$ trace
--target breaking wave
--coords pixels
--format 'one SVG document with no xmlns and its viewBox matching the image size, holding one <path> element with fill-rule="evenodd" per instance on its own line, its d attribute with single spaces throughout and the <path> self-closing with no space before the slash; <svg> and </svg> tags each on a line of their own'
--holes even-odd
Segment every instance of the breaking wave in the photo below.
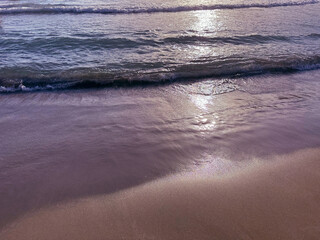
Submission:
<svg viewBox="0 0 320 240">
<path fill-rule="evenodd" d="M 129 72 L 125 71 L 111 72 L 106 69 L 92 68 L 94 69 L 84 68 L 72 69 L 62 72 L 42 71 L 37 69 L 13 68 L 4 68 L 0 69 L 0 93 L 22 92 L 50 90 L 73 89 L 98 88 L 105 87 L 122 87 L 164 84 L 179 81 L 194 81 L 205 78 L 240 77 L 267 74 L 282 74 L 310 70 L 320 69 L 320 56 L 315 56 L 309 57 L 305 56 L 295 57 L 279 59 L 249 59 L 241 61 L 236 61 L 231 59 L 199 64 L 188 64 L 175 67 L 167 70 L 161 69 L 147 72 L 142 70 Z"/>
</svg>

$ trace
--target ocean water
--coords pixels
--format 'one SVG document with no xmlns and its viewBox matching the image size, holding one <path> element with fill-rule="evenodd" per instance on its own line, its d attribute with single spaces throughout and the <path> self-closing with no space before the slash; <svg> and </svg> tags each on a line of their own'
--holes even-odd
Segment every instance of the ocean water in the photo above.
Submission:
<svg viewBox="0 0 320 240">
<path fill-rule="evenodd" d="M 275 155 L 291 153 L 298 150 L 320 146 L 320 3 L 315 0 L 232 0 L 228 1 L 190 0 L 103 0 L 96 1 L 82 0 L 73 1 L 63 0 L 1 0 L 0 5 L 0 237 L 5 228 L 30 212 L 55 206 L 62 211 L 59 204 L 76 202 L 80 199 L 124 191 L 161 178 L 166 183 L 168 175 L 193 173 L 201 178 L 202 170 L 212 177 L 228 176 L 231 172 L 262 162 L 281 161 Z M 284 191 L 282 171 L 278 170 L 271 185 L 267 184 L 269 190 L 288 194 L 274 205 L 284 224 L 299 218 L 306 224 L 303 206 L 314 206 L 296 192 L 309 190 L 308 196 L 319 193 L 316 179 L 314 187 L 304 186 L 309 171 L 296 175 L 290 175 L 290 179 L 296 179 L 299 188 L 290 180 L 290 190 Z M 255 186 L 249 202 L 246 198 L 246 190 L 240 192 L 243 203 L 252 202 L 261 217 L 260 210 L 273 201 L 255 201 L 255 194 L 260 194 L 258 184 L 265 184 L 263 176 L 256 182 L 247 175 L 246 180 Z M 287 218 L 281 211 L 285 205 L 281 201 L 288 198 L 295 207 L 295 196 L 305 201 L 297 215 Z M 196 191 L 205 203 L 206 196 L 216 197 L 207 182 L 208 189 Z M 97 225 L 91 217 L 92 223 L 79 229 L 88 235 Z M 100 203 L 89 205 L 89 213 L 94 215 Z M 191 176 L 183 185 L 198 186 Z M 177 195 L 175 202 L 189 206 L 186 198 L 180 199 Z M 116 222 L 121 225 L 129 212 L 124 212 Z M 247 236 L 240 220 L 239 231 Z M 137 201 L 141 206 L 145 203 L 152 206 L 152 202 Z M 225 209 L 233 209 L 226 200 Z M 284 225 L 284 231 L 295 229 Z M 197 199 L 192 190 L 190 199 Z M 301 154 L 308 158 L 308 150 Z M 317 207 L 314 216 L 310 221 L 317 218 Z M 181 184 L 172 184 L 172 190 Z M 150 213 L 150 218 L 159 215 Z"/>
<path fill-rule="evenodd" d="M 296 71 L 316 69 L 320 67 L 320 21 L 319 16 L 320 4 L 316 0 L 229 1 L 188 0 L 162 1 L 148 1 L 144 0 L 134 1 L 40 1 L 24 0 L 26 1 L 0 1 L 0 92 L 27 91 L 48 89 L 79 88 L 157 83 L 190 80 L 196 81 L 202 78 L 209 77 L 213 78 L 243 76 L 270 73 L 284 73 Z"/>
</svg>

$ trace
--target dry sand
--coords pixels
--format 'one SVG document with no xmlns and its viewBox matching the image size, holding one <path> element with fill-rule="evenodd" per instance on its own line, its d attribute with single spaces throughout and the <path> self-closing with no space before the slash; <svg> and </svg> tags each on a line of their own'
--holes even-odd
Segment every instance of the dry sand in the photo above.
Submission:
<svg viewBox="0 0 320 240">
<path fill-rule="evenodd" d="M 287 240 L 316 240 L 320 238 L 320 149 L 308 149 L 288 155 L 278 156 L 266 163 L 259 162 L 252 164 L 246 168 L 222 177 L 210 177 L 200 174 L 196 175 L 173 176 L 117 193 L 112 195 L 98 196 L 56 206 L 31 213 L 19 219 L 0 233 L 0 239 L 11 240 L 36 240 L 40 239 L 55 240 L 78 240 L 157 239 L 176 240 L 180 239 L 223 240 L 245 239 L 270 240 L 276 239 Z"/>
</svg>

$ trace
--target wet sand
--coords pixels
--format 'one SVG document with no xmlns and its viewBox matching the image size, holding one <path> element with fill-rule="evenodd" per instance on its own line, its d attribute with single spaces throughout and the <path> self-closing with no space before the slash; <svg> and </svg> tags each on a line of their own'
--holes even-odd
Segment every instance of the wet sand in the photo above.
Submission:
<svg viewBox="0 0 320 240">
<path fill-rule="evenodd" d="M 23 217 L 5 229 L 0 234 L 0 238 L 10 240 L 30 240 L 45 239 L 49 240 L 62 239 L 75 240 L 88 239 L 92 240 L 101 239 L 233 239 L 271 239 L 292 240 L 297 239 L 315 240 L 320 238 L 320 173 L 320 149 L 307 149 L 290 154 L 282 155 L 266 161 L 255 161 L 247 167 L 219 177 L 213 177 L 199 171 L 188 174 L 181 174 L 169 177 L 114 194 L 87 198 L 34 212 Z"/>
<path fill-rule="evenodd" d="M 306 240 L 315 233 L 317 223 L 312 221 L 319 214 L 316 204 L 318 181 L 316 174 L 317 167 L 317 150 L 291 157 L 285 155 L 303 149 L 318 148 L 320 144 L 320 111 L 319 107 L 320 91 L 320 70 L 300 74 L 231 79 L 206 80 L 184 84 L 175 84 L 153 87 L 27 93 L 0 95 L 0 232 L 20 222 L 11 234 L 37 234 L 47 234 L 46 238 L 71 239 L 77 235 L 94 239 L 104 238 L 117 239 L 122 231 L 126 240 L 130 236 L 134 239 L 148 238 L 173 239 L 185 238 L 199 235 L 203 239 L 216 236 L 221 239 L 243 234 L 260 239 L 274 232 L 284 240 L 293 231 L 298 237 L 304 234 L 299 225 L 308 227 Z M 269 167 L 256 166 L 256 160 L 262 164 L 270 162 Z M 245 172 L 231 175 L 240 170 Z M 281 159 L 297 159 L 290 161 Z M 24 232 L 24 226 L 29 229 Z"/>
</svg>

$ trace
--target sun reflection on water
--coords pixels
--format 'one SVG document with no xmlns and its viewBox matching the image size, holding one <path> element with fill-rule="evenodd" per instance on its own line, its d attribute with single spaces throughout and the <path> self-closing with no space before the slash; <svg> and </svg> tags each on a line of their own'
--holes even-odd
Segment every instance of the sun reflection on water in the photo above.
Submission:
<svg viewBox="0 0 320 240">
<path fill-rule="evenodd" d="M 208 132 L 212 130 L 216 127 L 216 117 L 212 113 L 208 113 L 211 105 L 213 105 L 213 96 L 209 95 L 195 94 L 193 94 L 189 96 L 191 100 L 194 104 L 200 111 L 200 114 L 196 115 L 194 119 L 194 125 L 193 123 L 194 128 L 198 131 L 204 132 Z"/>
<path fill-rule="evenodd" d="M 221 23 L 215 10 L 207 10 L 205 11 L 195 11 L 192 13 L 196 19 L 192 26 L 192 28 L 193 30 L 198 32 L 198 34 L 204 35 L 210 33 L 210 34 L 214 34 L 218 31 L 221 26 Z"/>
</svg>

